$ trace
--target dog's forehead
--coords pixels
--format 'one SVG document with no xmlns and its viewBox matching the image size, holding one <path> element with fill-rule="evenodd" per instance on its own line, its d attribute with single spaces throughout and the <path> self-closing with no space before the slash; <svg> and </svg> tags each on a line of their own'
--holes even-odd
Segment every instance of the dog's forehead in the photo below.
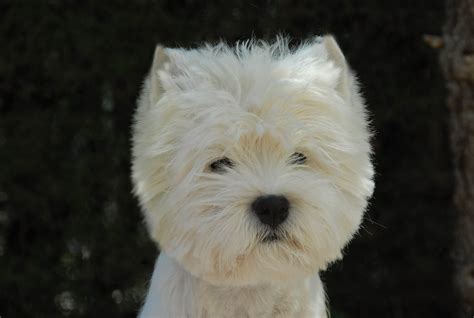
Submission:
<svg viewBox="0 0 474 318">
<path fill-rule="evenodd" d="M 319 116 L 323 116 L 323 103 L 305 95 L 300 87 L 294 87 L 282 81 L 274 84 L 264 92 L 257 89 L 253 90 L 246 96 L 240 100 L 231 96 L 229 92 L 222 93 L 217 90 L 203 91 L 203 95 L 213 97 L 201 102 L 192 99 L 189 106 L 193 109 L 185 138 L 186 145 L 203 150 L 215 147 L 224 153 L 231 148 L 242 149 L 253 151 L 259 148 L 280 149 L 287 151 L 297 148 L 303 141 L 310 138 L 314 130 L 308 126 L 314 126 Z"/>
<path fill-rule="evenodd" d="M 308 47 L 305 51 L 289 52 L 276 58 L 262 51 L 247 52 L 243 56 L 227 50 L 217 53 L 206 50 L 189 52 L 189 57 L 182 56 L 178 64 L 179 71 L 173 74 L 173 81 L 177 84 L 172 92 L 177 99 L 177 104 L 190 120 L 186 120 L 187 128 L 183 140 L 186 147 L 203 150 L 214 147 L 225 150 L 233 146 L 241 146 L 250 144 L 241 142 L 243 136 L 251 136 L 255 140 L 260 139 L 266 143 L 276 143 L 287 148 L 296 147 L 301 140 L 312 133 L 312 129 L 304 129 L 308 125 L 314 125 L 319 106 L 325 103 L 324 96 L 334 96 L 334 86 L 339 73 L 332 63 L 323 57 L 316 56 Z M 308 124 L 309 119 L 314 122 Z"/>
<path fill-rule="evenodd" d="M 235 47 L 229 47 L 225 45 L 205 47 L 191 50 L 169 50 L 171 61 L 167 73 L 165 82 L 173 83 L 172 87 L 181 91 L 207 91 L 208 97 L 217 92 L 225 92 L 231 95 L 242 108 L 248 109 L 261 104 L 263 99 L 269 96 L 288 98 L 298 90 L 314 85 L 321 88 L 332 89 L 336 85 L 339 71 L 332 61 L 328 59 L 326 51 L 318 44 L 307 46 L 302 46 L 294 50 L 290 49 L 285 41 L 281 41 L 273 46 L 259 45 L 255 43 L 242 44 Z"/>
<path fill-rule="evenodd" d="M 215 156 L 231 152 L 252 153 L 263 153 L 267 152 L 271 153 L 280 152 L 286 153 L 297 147 L 307 132 L 304 128 L 304 123 L 298 119 L 298 117 L 288 111 L 282 112 L 277 105 L 270 107 L 264 105 L 254 104 L 248 109 L 239 107 L 221 112 L 212 118 L 207 118 L 201 122 L 195 121 L 186 134 L 183 139 L 185 149 L 194 149 L 206 155 L 207 155 L 211 149 Z"/>
</svg>

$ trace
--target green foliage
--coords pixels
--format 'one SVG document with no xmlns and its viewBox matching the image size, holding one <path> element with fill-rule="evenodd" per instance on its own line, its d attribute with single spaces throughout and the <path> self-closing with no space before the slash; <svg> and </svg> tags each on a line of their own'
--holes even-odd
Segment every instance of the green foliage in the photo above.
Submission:
<svg viewBox="0 0 474 318">
<path fill-rule="evenodd" d="M 212 1 L 200 2 L 187 0 L 169 1 L 5 1 L 0 2 L 0 313 L 3 317 L 135 317 L 157 253 L 144 228 L 136 201 L 131 194 L 129 137 L 132 113 L 141 82 L 150 64 L 154 46 L 158 42 L 173 46 L 189 46 L 205 40 L 215 41 L 221 38 L 232 41 L 249 37 L 272 37 L 278 32 L 288 33 L 297 39 L 328 32 L 336 35 L 363 83 L 376 132 L 374 147 L 377 166 L 377 189 L 363 230 L 347 251 L 344 261 L 335 264 L 324 276 L 335 317 L 452 317 L 449 252 L 452 225 L 450 200 L 452 184 L 443 83 L 437 64 L 437 54 L 422 44 L 422 34 L 439 34 L 443 17 L 442 0 L 364 1 Z"/>
</svg>

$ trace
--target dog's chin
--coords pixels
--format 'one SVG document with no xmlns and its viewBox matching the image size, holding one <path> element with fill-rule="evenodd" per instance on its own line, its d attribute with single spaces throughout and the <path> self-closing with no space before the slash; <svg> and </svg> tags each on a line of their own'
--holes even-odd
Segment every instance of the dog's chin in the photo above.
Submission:
<svg viewBox="0 0 474 318">
<path fill-rule="evenodd" d="M 284 284 L 309 277 L 315 274 L 319 270 L 319 265 L 314 257 L 302 248 L 303 244 L 291 237 L 280 232 L 268 232 L 265 236 L 261 237 L 253 250 L 249 254 L 239 255 L 239 265 L 231 268 L 226 272 L 215 271 L 206 273 L 203 278 L 216 285 L 227 286 L 238 286 L 266 284 Z"/>
</svg>

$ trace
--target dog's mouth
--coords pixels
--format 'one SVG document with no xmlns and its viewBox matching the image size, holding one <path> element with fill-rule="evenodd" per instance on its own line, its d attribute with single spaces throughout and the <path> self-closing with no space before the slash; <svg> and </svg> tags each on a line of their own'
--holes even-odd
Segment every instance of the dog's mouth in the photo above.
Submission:
<svg viewBox="0 0 474 318">
<path fill-rule="evenodd" d="M 267 243 L 279 241 L 281 240 L 281 236 L 274 232 L 270 232 L 272 233 L 269 233 L 265 236 L 263 237 L 262 242 Z"/>
</svg>

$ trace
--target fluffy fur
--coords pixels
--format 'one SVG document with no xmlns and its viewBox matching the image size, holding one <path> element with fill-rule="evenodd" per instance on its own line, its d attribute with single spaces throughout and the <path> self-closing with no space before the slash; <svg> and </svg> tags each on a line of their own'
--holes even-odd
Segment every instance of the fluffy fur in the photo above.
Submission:
<svg viewBox="0 0 474 318">
<path fill-rule="evenodd" d="M 341 257 L 341 251 L 357 230 L 373 190 L 370 137 L 364 106 L 355 79 L 334 39 L 330 36 L 319 37 L 291 49 L 286 38 L 278 38 L 272 43 L 257 41 L 241 42 L 232 47 L 222 43 L 189 50 L 157 47 L 151 71 L 145 82 L 135 119 L 133 142 L 133 180 L 149 232 L 161 250 L 141 317 L 326 317 L 324 291 L 318 275 L 331 262 Z M 280 240 L 268 242 L 263 239 L 272 231 L 260 223 L 249 207 L 256 197 L 266 194 L 286 195 L 291 205 L 288 219 L 275 231 Z M 234 165 L 217 174 L 209 168 L 209 163 L 224 157 L 231 159 Z M 292 165 L 290 158 L 296 152 L 304 154 L 308 160 L 302 165 Z"/>
</svg>

